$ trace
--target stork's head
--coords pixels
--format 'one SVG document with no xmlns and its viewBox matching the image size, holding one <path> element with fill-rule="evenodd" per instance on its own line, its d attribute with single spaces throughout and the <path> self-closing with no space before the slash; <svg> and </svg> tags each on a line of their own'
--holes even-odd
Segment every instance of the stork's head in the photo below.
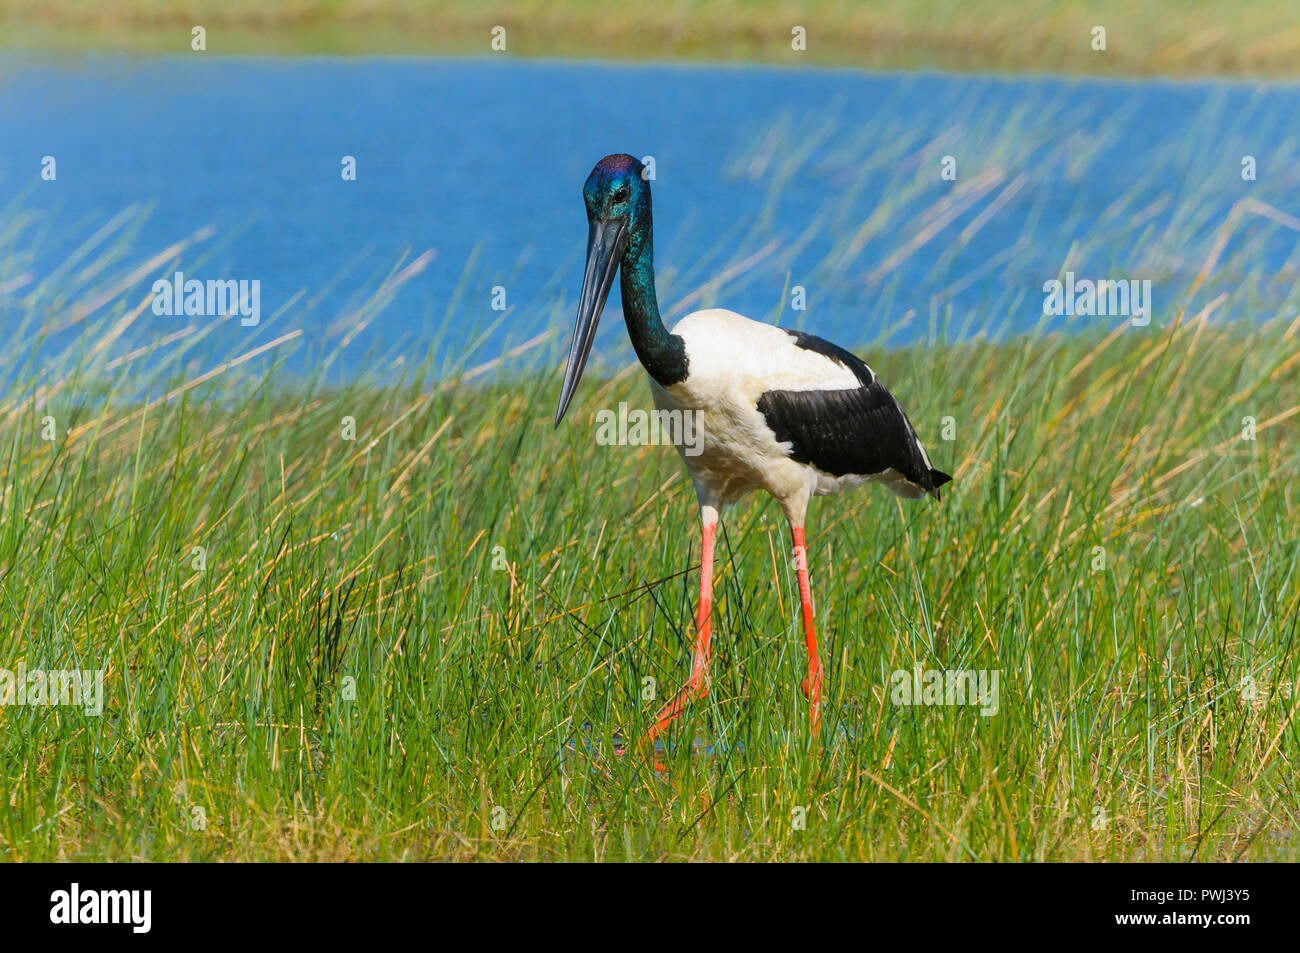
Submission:
<svg viewBox="0 0 1300 953">
<path fill-rule="evenodd" d="M 586 180 L 583 192 L 589 222 L 625 220 L 629 227 L 639 223 L 649 211 L 650 191 L 642 163 L 632 156 L 625 154 L 608 155 L 596 165 Z"/>
<path fill-rule="evenodd" d="M 641 243 L 649 239 L 651 212 L 649 183 L 643 177 L 643 164 L 629 154 L 608 155 L 597 164 L 587 179 L 583 191 L 589 225 L 586 263 L 579 304 L 564 381 L 555 420 L 557 426 L 565 413 L 585 366 L 603 308 L 619 266 L 631 242 Z"/>
</svg>

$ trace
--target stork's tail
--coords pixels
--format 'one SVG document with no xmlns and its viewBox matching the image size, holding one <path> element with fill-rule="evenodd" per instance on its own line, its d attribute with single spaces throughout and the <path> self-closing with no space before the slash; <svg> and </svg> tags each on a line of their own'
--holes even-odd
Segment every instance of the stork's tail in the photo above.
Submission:
<svg viewBox="0 0 1300 953">
<path fill-rule="evenodd" d="M 926 491 L 936 499 L 942 499 L 938 488 L 952 481 L 952 476 L 936 469 L 932 468 L 929 471 L 931 487 Z"/>
</svg>

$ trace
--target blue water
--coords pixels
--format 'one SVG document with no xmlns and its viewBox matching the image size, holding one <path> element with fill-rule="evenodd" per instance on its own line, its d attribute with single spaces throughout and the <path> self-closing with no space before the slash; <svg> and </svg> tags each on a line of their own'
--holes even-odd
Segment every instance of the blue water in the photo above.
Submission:
<svg viewBox="0 0 1300 953">
<path fill-rule="evenodd" d="M 40 281 L 115 215 L 134 209 L 114 231 L 119 256 L 82 286 L 90 291 L 208 225 L 216 232 L 177 259 L 189 277 L 259 279 L 263 322 L 255 329 L 225 319 L 204 345 L 233 352 L 299 328 L 297 364 L 307 367 L 354 336 L 330 372 L 342 378 L 381 356 L 473 365 L 567 322 L 576 299 L 586 230 L 580 190 L 590 166 L 608 151 L 652 155 L 660 302 L 671 315 L 711 303 L 809 329 L 851 345 L 1022 331 L 1042 326 L 1042 283 L 1069 268 L 1081 277 L 1150 278 L 1157 326 L 1178 309 L 1235 202 L 1248 197 L 1278 210 L 1282 219 L 1246 212 L 1207 285 L 1189 303 L 1193 313 L 1224 292 L 1214 316 L 1265 320 L 1294 307 L 1299 234 L 1285 220 L 1300 215 L 1300 86 L 877 74 L 761 67 L 626 66 L 508 60 L 246 59 L 195 55 L 171 58 L 1 59 L 0 84 L 0 320 L 8 331 L 26 320 L 51 330 L 68 304 Z M 354 310 L 394 268 L 431 248 L 436 256 L 375 315 L 358 318 Z M 146 313 L 109 352 L 155 340 L 186 320 Z M 630 354 L 619 321 L 606 319 L 597 346 L 609 361 Z M 121 314 L 149 290 L 148 281 L 106 304 L 95 316 Z M 88 320 L 49 338 L 46 349 L 89 335 Z M 807 310 L 791 310 L 789 286 L 805 287 Z M 957 160 L 957 182 L 939 178 L 944 154 Z M 57 160 L 57 180 L 41 181 L 41 156 Z M 339 176 L 344 155 L 357 157 L 357 181 Z M 1257 180 L 1241 179 L 1242 156 L 1255 157 Z M 492 310 L 493 287 L 505 288 L 506 312 Z"/>
</svg>

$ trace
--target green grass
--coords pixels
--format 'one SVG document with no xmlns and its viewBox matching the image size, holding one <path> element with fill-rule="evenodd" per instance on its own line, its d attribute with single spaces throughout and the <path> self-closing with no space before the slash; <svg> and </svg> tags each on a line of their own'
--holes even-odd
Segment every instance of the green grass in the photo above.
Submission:
<svg viewBox="0 0 1300 953">
<path fill-rule="evenodd" d="M 810 859 L 937 860 L 1297 858 L 1297 591 L 1300 464 L 1297 325 L 1213 328 L 1193 319 L 1168 329 L 955 344 L 871 356 L 955 480 L 941 504 L 900 502 L 875 486 L 814 504 L 809 526 L 812 577 L 828 664 L 827 744 L 807 741 L 797 600 L 784 524 L 773 502 L 758 497 L 728 512 L 720 540 L 714 693 L 682 723 L 664 769 L 610 754 L 609 735 L 644 730 L 653 705 L 640 697 L 648 675 L 665 695 L 687 675 L 698 546 L 692 493 L 674 454 L 665 448 L 597 446 L 589 420 L 594 408 L 649 401 L 639 373 L 587 379 L 563 428 L 551 431 L 555 369 L 525 371 L 512 381 L 288 386 L 268 365 L 241 364 L 145 406 L 73 371 L 37 395 L 13 388 L 5 402 L 0 532 L 0 666 L 106 669 L 104 715 L 43 707 L 0 708 L 0 856 L 9 859 Z M 1000 712 L 891 704 L 888 673 L 916 667 L 1001 670 Z M 596 750 L 559 759 L 560 747 L 588 721 Z M 59 422 L 56 441 L 39 439 L 45 414 Z M 1242 417 L 1258 419 L 1257 440 L 1240 439 Z M 954 417 L 955 441 L 939 440 L 940 417 Z M 342 418 L 356 418 L 356 441 L 342 439 Z"/>
<path fill-rule="evenodd" d="M 930 68 L 969 71 L 1096 73 L 1106 75 L 1248 75 L 1295 76 L 1300 58 L 1300 25 L 1287 5 L 1259 0 L 1200 0 L 1184 3 L 1136 4 L 1122 0 L 976 0 L 967 3 L 954 0 L 813 0 L 801 4 L 782 0 L 670 0 L 633 6 L 597 3 L 592 0 L 521 0 L 493 5 L 471 0 L 404 0 L 381 4 L 352 0 L 294 2 L 129 0 L 108 5 L 94 0 L 0 0 L 0 44 L 9 49 L 72 51 L 88 49 L 150 53 L 189 53 L 191 27 L 204 25 L 210 54 L 398 53 L 489 55 L 492 28 L 507 28 L 507 55 L 653 60 L 744 61 L 883 69 Z M 793 52 L 791 30 L 796 24 L 807 29 L 807 50 Z M 1093 51 L 1091 30 L 1099 24 L 1107 30 L 1106 52 Z"/>
</svg>

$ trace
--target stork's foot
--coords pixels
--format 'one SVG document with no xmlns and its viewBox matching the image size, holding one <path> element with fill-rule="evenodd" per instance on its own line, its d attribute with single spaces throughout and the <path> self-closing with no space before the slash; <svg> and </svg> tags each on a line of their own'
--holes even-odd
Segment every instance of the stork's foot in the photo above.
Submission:
<svg viewBox="0 0 1300 953">
<path fill-rule="evenodd" d="M 655 724 L 647 733 L 644 739 L 646 746 L 653 747 L 657 738 L 675 721 L 691 702 L 702 699 L 709 694 L 709 675 L 706 668 L 693 673 L 691 679 L 675 698 L 661 709 L 655 718 Z"/>
</svg>

